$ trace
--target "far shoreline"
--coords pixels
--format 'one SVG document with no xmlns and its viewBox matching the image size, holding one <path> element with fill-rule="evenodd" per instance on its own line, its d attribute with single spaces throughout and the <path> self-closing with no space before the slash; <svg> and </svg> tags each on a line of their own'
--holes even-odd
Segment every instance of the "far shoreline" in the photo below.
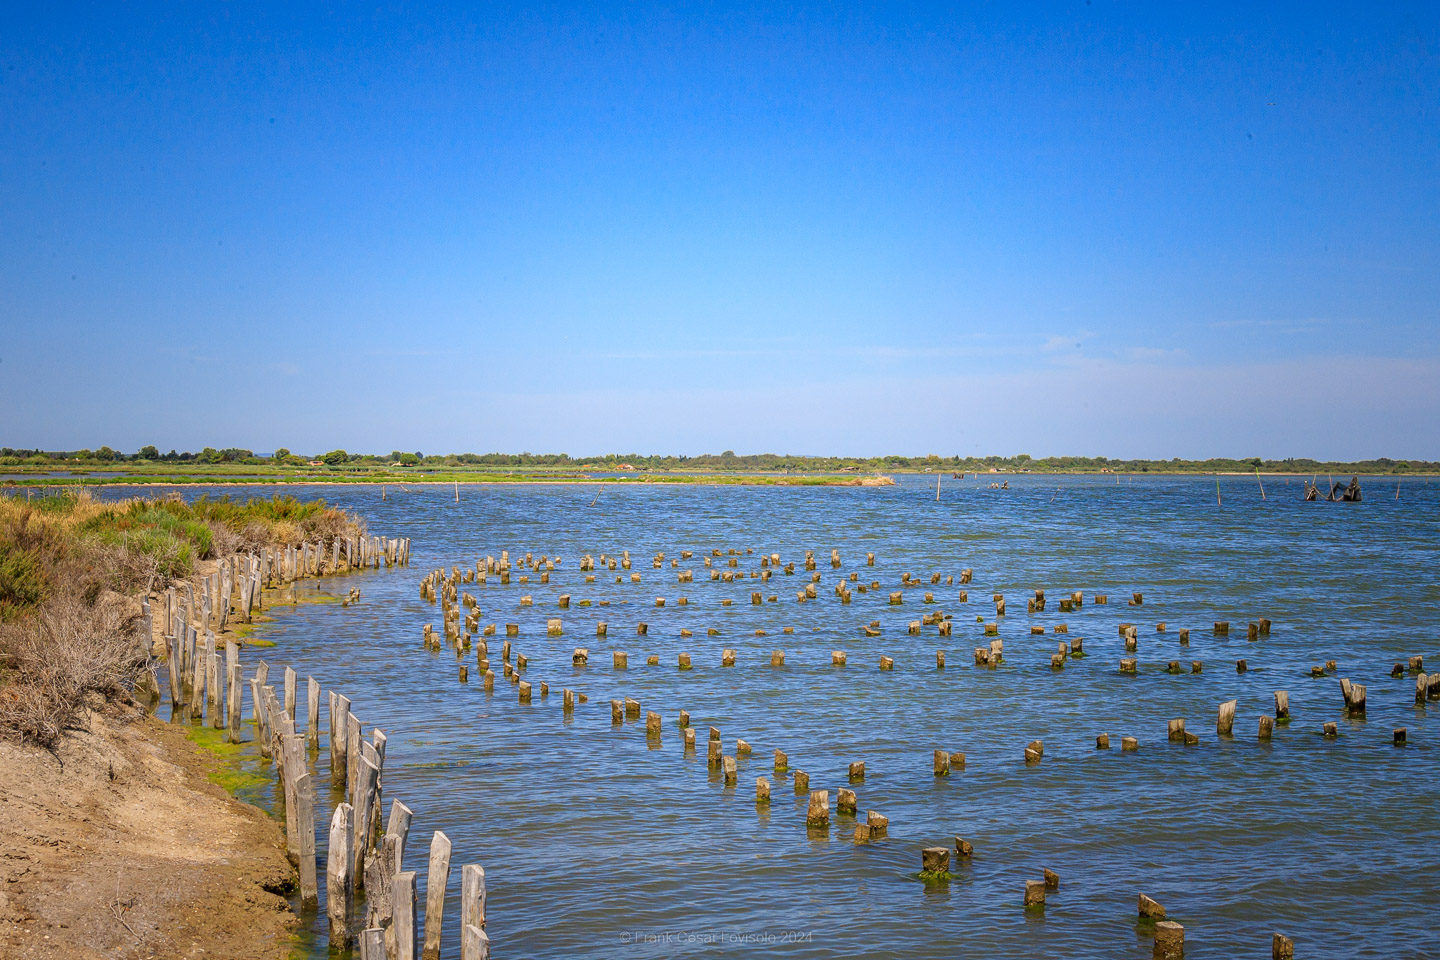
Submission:
<svg viewBox="0 0 1440 960">
<path fill-rule="evenodd" d="M 481 479 L 358 478 L 350 479 L 283 479 L 224 476 L 209 477 L 190 475 L 166 477 L 140 475 L 129 477 L 42 477 L 0 480 L 0 490 L 119 486 L 124 487 L 184 487 L 207 486 L 240 487 L 370 487 L 595 486 L 701 486 L 869 488 L 896 486 L 898 481 L 891 476 L 797 478 L 771 475 L 726 475 L 722 476 L 648 474 L 632 477 L 523 477 L 512 479 L 492 476 Z M 1280 479 L 1314 479 L 1315 472 L 1174 472 L 1094 473 L 1089 471 L 1068 473 L 966 473 L 962 478 L 943 473 L 897 472 L 895 477 L 911 477 L 956 482 L 971 480 L 1001 483 L 1009 480 L 1090 478 L 1101 479 L 1245 478 Z M 1364 480 L 1430 480 L 1440 474 L 1400 473 L 1346 473 Z"/>
</svg>

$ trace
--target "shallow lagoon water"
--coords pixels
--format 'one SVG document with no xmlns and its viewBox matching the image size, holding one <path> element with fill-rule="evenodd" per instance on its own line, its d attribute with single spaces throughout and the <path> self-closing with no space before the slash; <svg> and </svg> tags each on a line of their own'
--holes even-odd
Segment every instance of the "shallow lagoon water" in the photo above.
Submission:
<svg viewBox="0 0 1440 960">
<path fill-rule="evenodd" d="M 1389 678 L 1391 665 L 1417 653 L 1440 668 L 1434 608 L 1440 599 L 1440 483 L 1369 479 L 1363 504 L 1302 503 L 1300 481 L 1267 478 L 1263 501 L 1254 478 L 1222 478 L 1218 508 L 1213 478 L 1010 477 L 1009 491 L 945 476 L 937 503 L 932 476 L 881 488 L 532 485 L 448 487 L 311 487 L 287 490 L 358 511 L 376 534 L 413 538 L 412 565 L 304 583 L 300 589 L 336 595 L 360 586 L 362 602 L 281 607 L 242 659 L 290 666 L 349 696 L 360 719 L 390 735 L 383 791 L 416 811 L 406 863 L 423 874 L 430 831 L 443 829 L 454 844 L 445 957 L 458 956 L 458 864 L 483 862 L 489 885 L 489 929 L 496 957 L 1150 957 L 1150 932 L 1136 921 L 1136 893 L 1154 896 L 1185 926 L 1188 958 L 1267 957 L 1272 931 L 1295 936 L 1299 957 L 1432 956 L 1420 931 L 1440 894 L 1431 853 L 1440 834 L 1436 705 L 1413 705 L 1414 678 Z M 467 566 L 502 549 L 563 557 L 549 584 L 467 585 L 488 623 L 517 623 L 536 702 L 524 707 L 502 677 L 487 697 L 471 663 L 471 683 L 458 683 L 455 653 L 421 648 L 422 625 L 441 623 L 439 608 L 418 598 L 418 580 L 433 567 Z M 858 806 L 890 817 L 889 838 L 857 847 L 848 816 L 818 835 L 804 828 L 805 800 L 770 769 L 775 747 L 833 796 L 853 759 L 867 762 Z M 683 748 L 675 716 L 683 707 L 698 727 L 719 726 L 728 753 L 739 736 L 755 746 L 729 789 Z M 754 549 L 738 569 L 757 569 L 762 551 L 798 561 L 795 576 L 711 583 L 700 559 L 712 549 Z M 995 670 L 973 666 L 992 592 L 1006 594 L 1005 663 Z M 922 846 L 951 845 L 958 834 L 976 846 L 948 884 L 917 880 Z M 584 582 L 577 558 L 628 549 L 642 583 Z M 666 718 L 661 743 L 647 742 L 642 722 L 612 728 L 608 701 L 628 695 Z M 851 571 L 883 585 L 843 606 L 833 594 L 832 547 Z M 1050 867 L 1063 879 L 1041 914 L 1021 908 L 1024 883 Z M 1255 730 L 1276 689 L 1289 690 L 1292 719 L 1263 744 Z M 936 609 L 954 615 L 954 637 L 907 636 L 906 623 Z M 1057 623 L 1085 641 L 1086 657 L 1051 671 Z M 1339 676 L 1369 685 L 1368 717 L 1344 718 Z M 1121 676 L 1119 622 L 1139 626 L 1139 676 Z M 815 549 L 822 577 L 818 599 L 799 605 L 804 549 Z M 1109 594 L 1110 604 L 1059 614 L 1058 598 L 1072 590 Z M 938 779 L 930 772 L 934 748 L 965 752 L 966 769 Z M 928 575 L 974 569 L 968 605 Z M 1181 716 L 1203 742 L 1189 748 L 1165 742 L 1168 719 Z M 1234 738 L 1215 735 L 1217 705 L 1238 699 Z M 886 601 L 906 570 L 926 581 L 895 608 Z M 693 549 L 694 584 L 678 584 L 668 559 Z M 1275 624 L 1268 640 L 1247 642 L 1244 624 L 1263 615 Z M 590 697 L 567 721 L 559 693 L 567 685 Z M 757 774 L 775 785 L 768 811 L 753 802 Z M 1030 739 L 1044 740 L 1045 760 L 1027 768 L 1021 753 Z M 1204 673 L 1165 674 L 1169 660 L 1203 660 Z M 1033 588 L 1047 589 L 1046 613 L 1024 613 Z M 1333 658 L 1339 673 L 1312 680 L 1308 667 Z M 562 616 L 566 635 L 547 639 L 544 620 Z M 309 947 L 324 956 L 323 909 Z M 612 649 L 629 651 L 629 670 L 612 670 Z M 574 647 L 590 648 L 590 666 L 571 667 Z M 1232 622 L 1229 638 L 1211 636 L 1213 620 Z M 883 635 L 865 639 L 860 626 L 877 618 Z M 719 667 L 724 647 L 738 650 L 735 668 Z M 1122 735 L 1139 737 L 1139 752 L 1121 753 Z M 1409 728 L 1406 748 L 1390 745 L 1397 726 Z M 831 667 L 832 649 L 848 651 L 848 667 Z M 1325 741 L 1320 724 L 1334 720 L 1341 736 Z M 780 600 L 752 607 L 752 588 Z M 770 668 L 770 650 L 784 649 L 786 666 Z M 680 651 L 692 654 L 694 670 L 675 668 Z"/>
</svg>

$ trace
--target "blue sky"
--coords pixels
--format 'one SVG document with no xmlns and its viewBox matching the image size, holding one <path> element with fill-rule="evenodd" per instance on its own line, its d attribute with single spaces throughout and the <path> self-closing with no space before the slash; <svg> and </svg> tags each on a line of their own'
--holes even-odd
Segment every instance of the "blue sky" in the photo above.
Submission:
<svg viewBox="0 0 1440 960">
<path fill-rule="evenodd" d="M 452 451 L 1086 454 L 1115 456 L 1440 457 L 1440 10 L 1434 5 L 1149 6 L 1080 1 L 1030 6 L 466 6 L 61 5 L 0 11 L 0 446 L 220 447 Z"/>
</svg>

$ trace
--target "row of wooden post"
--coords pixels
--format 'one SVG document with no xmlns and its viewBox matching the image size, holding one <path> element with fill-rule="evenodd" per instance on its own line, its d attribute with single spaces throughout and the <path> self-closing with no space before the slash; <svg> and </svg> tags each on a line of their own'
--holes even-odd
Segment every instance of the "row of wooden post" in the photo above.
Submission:
<svg viewBox="0 0 1440 960">
<path fill-rule="evenodd" d="M 445 895 L 451 870 L 451 842 L 443 832 L 435 831 L 430 845 L 423 929 L 417 922 L 416 872 L 404 870 L 404 851 L 414 813 L 407 805 L 393 798 L 383 835 L 379 828 L 387 738 L 382 730 L 373 727 L 368 741 L 347 697 L 328 691 L 329 745 L 332 783 L 346 792 L 330 818 L 326 879 L 326 908 L 332 948 L 344 948 L 356 939 L 355 893 L 364 890 L 366 911 L 358 937 L 360 956 L 377 960 L 433 960 L 440 955 Z M 257 742 L 262 755 L 275 761 L 289 857 L 298 867 L 302 905 L 318 904 L 314 778 L 307 768 L 307 749 L 319 750 L 320 683 L 307 677 L 307 719 L 303 738 L 296 726 L 298 677 L 292 668 L 284 668 L 283 702 L 268 681 L 269 666 L 261 660 L 250 680 Z M 485 874 L 479 863 L 462 866 L 461 960 L 488 960 Z"/>
</svg>

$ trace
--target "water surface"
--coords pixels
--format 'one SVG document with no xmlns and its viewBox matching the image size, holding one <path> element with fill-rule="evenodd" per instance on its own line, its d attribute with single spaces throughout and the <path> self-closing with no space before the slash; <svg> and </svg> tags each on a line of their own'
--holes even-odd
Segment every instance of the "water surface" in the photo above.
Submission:
<svg viewBox="0 0 1440 960">
<path fill-rule="evenodd" d="M 1440 485 L 1422 478 L 1367 481 L 1365 503 L 1302 503 L 1300 480 L 1239 478 L 1207 478 L 1011 477 L 1009 491 L 945 477 L 937 502 L 932 478 L 906 478 L 893 488 L 643 486 L 506 486 L 449 488 L 301 487 L 291 491 L 358 511 L 376 533 L 413 538 L 413 565 L 301 586 L 334 595 L 358 585 L 362 602 L 281 608 L 260 634 L 276 646 L 246 649 L 247 674 L 259 656 L 349 695 L 359 718 L 390 735 L 383 790 L 416 811 L 406 863 L 423 873 L 430 831 L 443 830 L 455 844 L 445 957 L 458 957 L 458 864 L 483 862 L 489 882 L 489 931 L 497 957 L 1150 957 L 1150 934 L 1134 915 L 1137 892 L 1156 898 L 1185 926 L 1188 958 L 1267 957 L 1271 932 L 1291 933 L 1303 957 L 1424 957 L 1422 911 L 1440 901 L 1440 880 L 1429 866 L 1439 833 L 1435 705 L 1413 705 L 1413 677 L 1389 678 L 1391 665 L 1417 653 L 1440 668 L 1435 622 Z M 421 626 L 441 623 L 439 608 L 419 599 L 418 580 L 433 567 L 467 566 L 502 549 L 563 557 L 549 584 L 471 585 L 486 623 L 517 623 L 536 702 L 524 707 L 503 678 L 487 697 L 471 663 L 471 683 L 458 683 L 456 654 L 422 649 Z M 834 797 L 853 759 L 867 763 L 858 806 L 890 817 L 889 838 L 857 847 L 849 816 L 818 835 L 804 828 L 805 801 L 770 770 L 775 747 Z M 712 549 L 739 549 L 742 572 L 773 551 L 798 562 L 796 575 L 715 584 L 701 562 Z M 956 834 L 973 842 L 976 856 L 943 885 L 918 881 L 921 847 L 952 844 Z M 705 728 L 714 724 L 730 753 L 741 736 L 755 748 L 727 789 L 704 764 Z M 995 670 L 972 664 L 995 593 L 1007 596 L 1004 664 Z M 628 549 L 642 583 L 583 582 L 577 558 Z M 643 722 L 612 728 L 608 700 L 629 695 L 666 718 L 661 743 L 646 742 Z M 832 547 L 850 571 L 883 586 L 842 606 L 833 593 Z M 1063 878 L 1042 915 L 1021 909 L 1024 882 L 1050 867 Z M 1277 688 L 1289 691 L 1292 719 L 1263 744 L 1255 731 Z M 1119 622 L 1138 624 L 1140 675 L 1121 676 Z M 936 609 L 954 616 L 954 636 L 907 635 L 906 623 Z M 1365 719 L 1344 718 L 1338 676 L 1370 686 Z M 1089 654 L 1051 671 L 1060 622 Z M 805 548 L 820 559 L 820 598 L 800 605 Z M 685 756 L 675 715 L 683 707 L 700 728 L 700 754 Z M 928 576 L 974 569 L 968 604 Z M 1203 742 L 1190 748 L 1166 743 L 1166 722 L 1182 716 Z M 965 770 L 934 778 L 933 749 L 965 752 Z M 1060 595 L 1107 593 L 1111 603 L 1060 614 Z M 1217 704 L 1238 700 L 1234 737 L 1215 735 Z M 886 599 L 907 570 L 927 581 L 893 608 Z M 668 559 L 692 549 L 695 583 L 678 584 Z M 590 697 L 569 720 L 561 714 L 560 689 L 569 686 Z M 1269 639 L 1247 642 L 1244 624 L 1262 616 L 1274 621 Z M 771 778 L 775 797 L 767 810 L 754 804 L 755 776 Z M 1048 591 L 1047 612 L 1028 616 L 1024 601 L 1037 586 Z M 1043 739 L 1044 762 L 1027 768 L 1022 749 Z M 1309 666 L 1334 659 L 1339 673 L 1312 680 Z M 545 619 L 560 616 L 566 635 L 547 639 Z M 574 647 L 590 648 L 590 666 L 571 667 Z M 613 649 L 629 651 L 629 670 L 612 670 Z M 1392 729 L 1408 727 L 1409 746 L 1392 747 Z M 1214 620 L 1233 623 L 1228 639 L 1211 635 Z M 1139 737 L 1139 752 L 1121 753 L 1122 735 Z M 719 667 L 725 647 L 739 652 L 735 668 Z M 880 620 L 882 636 L 865 639 L 861 625 Z M 1324 721 L 1339 722 L 1339 739 L 1321 738 Z M 833 649 L 847 650 L 849 666 L 831 667 Z M 753 588 L 780 599 L 752 607 Z M 680 651 L 692 654 L 694 670 L 675 668 Z M 784 649 L 786 666 L 769 667 L 771 650 Z"/>
</svg>

